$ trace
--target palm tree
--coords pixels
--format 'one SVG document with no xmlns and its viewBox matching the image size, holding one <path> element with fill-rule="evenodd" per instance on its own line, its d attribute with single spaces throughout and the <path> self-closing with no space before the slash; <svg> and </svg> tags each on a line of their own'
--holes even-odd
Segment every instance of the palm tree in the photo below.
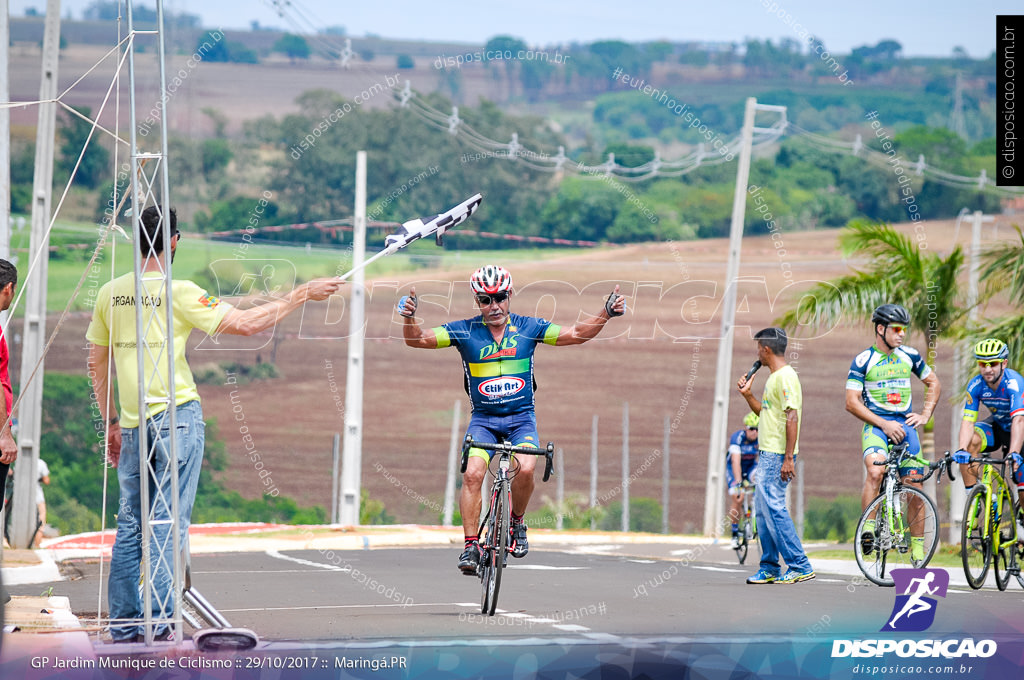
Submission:
<svg viewBox="0 0 1024 680">
<path fill-rule="evenodd" d="M 952 336 L 957 326 L 965 314 L 958 276 L 965 259 L 959 245 L 945 258 L 922 249 L 910 238 L 903 235 L 887 224 L 853 221 L 840 233 L 839 242 L 844 258 L 855 254 L 868 257 L 870 261 L 867 269 L 818 284 L 802 297 L 797 306 L 775 321 L 785 327 L 808 326 L 814 329 L 833 326 L 843 322 L 866 323 L 875 307 L 885 303 L 896 303 L 905 306 L 911 317 L 911 330 L 919 329 L 924 333 L 926 361 L 934 366 L 936 344 L 939 338 Z"/>
<path fill-rule="evenodd" d="M 784 327 L 808 326 L 814 329 L 834 326 L 842 322 L 867 324 L 873 310 L 883 303 L 897 303 L 907 308 L 911 318 L 911 330 L 921 329 L 924 335 L 923 353 L 929 366 L 934 366 L 937 342 L 940 337 L 954 337 L 966 312 L 958 277 L 964 258 L 959 245 L 945 258 L 918 247 L 915 241 L 886 224 L 853 221 L 840 233 L 839 244 L 844 256 L 858 255 L 870 258 L 868 267 L 830 281 L 821 282 L 804 295 L 796 307 L 779 318 L 776 323 Z M 933 421 L 930 421 L 921 438 L 922 454 L 930 459 L 934 451 Z"/>
<path fill-rule="evenodd" d="M 1020 241 L 1009 247 L 1003 244 L 988 250 L 982 254 L 983 269 L 980 276 L 986 283 L 986 299 L 1007 290 L 1009 301 L 1015 310 L 1024 309 L 1024 234 L 1019 227 L 1015 227 Z M 1009 365 L 1019 371 L 1024 369 L 1024 314 L 1018 313 L 988 319 L 980 327 L 971 327 L 967 336 L 975 339 L 983 337 L 996 337 L 1005 341 L 1010 349 Z"/>
</svg>

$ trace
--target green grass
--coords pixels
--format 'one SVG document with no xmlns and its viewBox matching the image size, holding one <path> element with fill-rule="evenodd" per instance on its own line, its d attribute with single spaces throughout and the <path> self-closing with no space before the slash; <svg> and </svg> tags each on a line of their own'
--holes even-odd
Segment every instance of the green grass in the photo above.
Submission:
<svg viewBox="0 0 1024 680">
<path fill-rule="evenodd" d="M 959 544 L 949 544 L 943 543 L 936 551 L 929 563 L 928 567 L 943 567 L 960 570 L 963 568 L 959 550 Z M 856 560 L 852 546 L 845 549 L 833 548 L 808 552 L 808 558 L 846 560 Z"/>
<path fill-rule="evenodd" d="M 283 261 L 289 264 L 276 263 L 274 281 L 289 287 L 314 278 L 344 273 L 351 267 L 351 254 L 348 246 L 312 246 L 262 242 L 240 249 L 241 241 L 216 241 L 186 233 L 179 246 L 173 265 L 174 278 L 194 280 L 214 294 L 230 295 L 243 272 L 259 275 L 269 260 Z M 399 275 L 425 268 L 460 271 L 473 269 L 488 261 L 499 260 L 505 263 L 543 260 L 581 252 L 577 249 L 546 248 L 458 251 L 437 248 L 433 243 L 420 241 L 401 252 L 378 260 L 367 269 L 366 280 L 389 275 Z M 100 235 L 100 226 L 57 221 L 51 233 L 50 243 L 59 249 L 49 255 L 47 278 L 47 312 L 62 312 L 87 269 Z M 71 307 L 72 311 L 88 310 L 88 290 L 97 288 L 110 279 L 133 270 L 134 246 L 119 235 L 107 241 Z M 11 235 L 11 253 L 18 257 L 19 285 L 26 280 L 29 267 L 29 231 L 27 227 Z M 367 243 L 367 257 L 371 256 L 382 246 L 375 240 Z M 23 296 L 14 312 L 15 316 L 23 315 L 25 301 Z M 111 271 L 111 252 L 115 252 L 116 264 Z M 217 291 L 217 279 L 222 283 Z"/>
</svg>

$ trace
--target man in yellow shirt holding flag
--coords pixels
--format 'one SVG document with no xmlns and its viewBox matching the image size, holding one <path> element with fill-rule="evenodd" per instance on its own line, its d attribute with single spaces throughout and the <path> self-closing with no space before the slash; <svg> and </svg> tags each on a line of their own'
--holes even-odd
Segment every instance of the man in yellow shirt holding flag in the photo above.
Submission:
<svg viewBox="0 0 1024 680">
<path fill-rule="evenodd" d="M 138 411 L 140 382 L 137 354 L 135 273 L 128 273 L 104 285 L 98 293 L 94 314 L 86 335 L 89 345 L 88 369 L 100 413 L 109 425 L 106 458 L 117 469 L 120 492 L 117 533 L 112 551 L 108 589 L 111 636 L 114 642 L 137 642 L 145 640 L 139 620 L 143 618 L 139 582 L 143 551 L 139 428 L 145 423 L 155 486 L 149 490 L 153 514 L 150 556 L 156 596 L 152 600 L 153 617 L 163 619 L 153 632 L 155 639 L 170 640 L 172 631 L 165 625 L 173 610 L 171 566 L 174 562 L 171 534 L 170 420 L 167 403 L 175 404 L 176 455 L 178 482 L 178 514 L 182 545 L 187 535 L 203 457 L 205 428 L 199 395 L 185 355 L 187 338 L 194 327 L 213 337 L 221 333 L 247 336 L 265 330 L 310 300 L 325 300 L 344 283 L 336 278 L 314 280 L 271 302 L 242 311 L 208 293 L 190 280 L 172 280 L 174 375 L 174 386 L 168 385 L 166 315 L 162 308 L 144 327 L 143 383 L 148 411 L 143 419 Z M 166 279 L 163 267 L 164 238 L 161 212 L 153 205 L 142 212 L 137 238 L 143 260 L 141 305 L 156 309 L 169 302 L 162 297 Z M 172 261 L 180 239 L 175 210 L 167 211 Z M 117 378 L 120 414 L 113 406 L 107 377 L 112 354 Z"/>
</svg>

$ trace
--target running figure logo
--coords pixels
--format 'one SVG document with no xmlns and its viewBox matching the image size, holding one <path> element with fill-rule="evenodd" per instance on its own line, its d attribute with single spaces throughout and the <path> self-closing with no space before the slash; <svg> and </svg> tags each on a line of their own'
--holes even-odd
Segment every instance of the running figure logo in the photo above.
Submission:
<svg viewBox="0 0 1024 680">
<path fill-rule="evenodd" d="M 918 632 L 923 631 L 930 627 L 934 621 L 937 602 L 935 597 L 946 597 L 949 580 L 949 573 L 943 569 L 895 569 L 891 572 L 897 594 L 894 606 L 886 625 L 880 631 Z"/>
</svg>

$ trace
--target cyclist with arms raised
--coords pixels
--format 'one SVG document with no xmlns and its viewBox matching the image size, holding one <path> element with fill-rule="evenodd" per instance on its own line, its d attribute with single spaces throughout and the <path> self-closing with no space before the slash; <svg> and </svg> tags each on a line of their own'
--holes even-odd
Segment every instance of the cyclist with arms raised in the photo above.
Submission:
<svg viewBox="0 0 1024 680">
<path fill-rule="evenodd" d="M 916 428 L 928 422 L 938 401 L 941 390 L 940 380 L 917 351 L 903 344 L 911 318 L 905 308 L 896 304 L 883 304 L 874 310 L 871 321 L 874 329 L 875 343 L 855 357 L 851 365 L 846 386 L 846 410 L 863 421 L 862 438 L 863 459 L 867 475 L 862 491 L 862 510 L 866 508 L 879 492 L 885 467 L 873 463 L 886 461 L 888 451 L 887 438 L 898 444 L 907 439 L 910 457 L 900 468 L 904 484 L 920 488 L 922 483 L 910 481 L 923 475 L 928 463 L 920 458 L 920 443 Z M 916 375 L 925 385 L 925 404 L 920 414 L 912 412 L 910 375 Z M 874 520 L 868 519 L 860 539 L 865 554 L 873 550 Z M 923 556 L 923 536 L 911 536 L 911 558 L 920 560 Z"/>
<path fill-rule="evenodd" d="M 513 280 L 508 271 L 498 266 L 489 265 L 480 268 L 470 277 L 470 285 L 481 314 L 473 318 L 450 322 L 434 328 L 422 329 L 415 317 L 417 305 L 414 288 L 398 302 L 397 310 L 404 317 L 403 332 L 405 343 L 410 347 L 428 349 L 455 347 L 462 356 L 466 388 L 471 400 L 472 415 L 467 431 L 475 441 L 495 443 L 505 439 L 518 446 L 537 446 L 539 441 L 536 424 L 534 397 L 533 354 L 538 343 L 560 346 L 581 344 L 597 336 L 611 316 L 622 316 L 625 310 L 625 298 L 619 295 L 617 285 L 599 313 L 570 327 L 563 327 L 541 318 L 516 315 L 509 311 Z M 477 535 L 481 505 L 480 490 L 491 452 L 472 447 L 463 479 L 460 504 L 465 536 L 465 548 L 457 566 L 467 575 L 475 574 L 480 555 Z M 535 456 L 523 456 L 519 462 L 522 467 L 511 484 L 512 548 L 513 557 L 521 558 L 528 553 L 528 545 L 523 517 L 534 488 Z"/>
<path fill-rule="evenodd" d="M 731 435 L 727 452 L 727 482 L 730 499 L 729 516 L 732 522 L 732 540 L 731 547 L 735 549 L 739 548 L 739 522 L 741 515 L 743 482 L 752 483 L 750 475 L 756 467 L 758 454 L 758 429 L 759 417 L 757 413 L 751 412 L 744 417 L 744 429 L 738 430 Z"/>
<path fill-rule="evenodd" d="M 952 458 L 959 464 L 965 487 L 968 492 L 977 483 L 978 464 L 967 465 L 969 458 L 1001 449 L 1007 445 L 1015 468 L 1014 478 L 1018 486 L 1018 496 L 1024 489 L 1024 470 L 1022 466 L 1021 451 L 1024 444 L 1024 376 L 1006 366 L 1009 353 L 1006 343 L 996 338 L 987 338 L 976 344 L 974 353 L 980 373 L 969 382 L 959 437 L 959 449 Z M 980 403 L 990 410 L 990 417 L 980 422 L 976 422 Z"/>
</svg>

